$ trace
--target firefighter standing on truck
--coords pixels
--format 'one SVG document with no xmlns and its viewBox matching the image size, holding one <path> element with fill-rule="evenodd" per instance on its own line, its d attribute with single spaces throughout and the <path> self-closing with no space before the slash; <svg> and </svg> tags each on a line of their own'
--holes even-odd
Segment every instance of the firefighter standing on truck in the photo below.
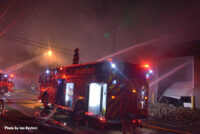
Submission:
<svg viewBox="0 0 200 134">
<path fill-rule="evenodd" d="M 73 51 L 75 52 L 74 55 L 73 60 L 73 64 L 78 64 L 79 62 L 79 49 L 77 48 Z"/>
<path fill-rule="evenodd" d="M 73 64 L 78 64 L 79 62 L 79 49 L 77 47 L 74 51 L 74 53 Z"/>
</svg>

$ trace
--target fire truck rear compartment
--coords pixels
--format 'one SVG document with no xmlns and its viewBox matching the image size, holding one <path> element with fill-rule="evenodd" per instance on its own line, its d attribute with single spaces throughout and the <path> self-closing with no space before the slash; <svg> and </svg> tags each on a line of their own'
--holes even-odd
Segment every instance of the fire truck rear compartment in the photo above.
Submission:
<svg viewBox="0 0 200 134">
<path fill-rule="evenodd" d="M 106 109 L 106 105 L 107 89 L 107 84 L 105 83 L 90 83 L 88 91 L 88 115 L 100 115 L 104 116 L 105 114 Z"/>
</svg>

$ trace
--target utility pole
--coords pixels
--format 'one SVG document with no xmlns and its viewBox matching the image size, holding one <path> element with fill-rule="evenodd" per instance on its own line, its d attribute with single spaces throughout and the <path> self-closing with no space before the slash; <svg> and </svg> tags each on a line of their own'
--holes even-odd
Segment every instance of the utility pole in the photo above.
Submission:
<svg viewBox="0 0 200 134">
<path fill-rule="evenodd" d="M 116 33 L 123 24 L 118 24 L 116 25 L 112 28 L 110 32 L 105 33 L 104 35 L 106 38 L 110 38 L 109 37 L 111 33 L 113 37 L 112 44 L 112 53 L 114 53 L 116 48 L 115 44 L 116 46 Z"/>
<path fill-rule="evenodd" d="M 116 30 L 113 30 L 112 32 L 113 36 L 113 40 L 112 53 L 116 52 L 115 51 L 115 34 Z"/>
</svg>

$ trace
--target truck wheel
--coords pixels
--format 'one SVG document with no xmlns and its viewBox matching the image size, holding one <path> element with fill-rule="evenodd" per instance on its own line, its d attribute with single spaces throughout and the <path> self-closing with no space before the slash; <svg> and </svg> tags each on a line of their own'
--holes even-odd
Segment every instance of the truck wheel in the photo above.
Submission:
<svg viewBox="0 0 200 134">
<path fill-rule="evenodd" d="M 7 88 L 6 87 L 2 87 L 0 90 L 0 95 L 4 95 L 7 91 L 8 92 Z"/>
<path fill-rule="evenodd" d="M 49 99 L 47 94 L 44 94 L 43 99 L 42 100 L 44 109 L 48 108 Z"/>
<path fill-rule="evenodd" d="M 80 102 L 76 103 L 73 115 L 74 119 L 75 120 L 79 122 L 83 122 L 85 117 L 85 107 L 83 102 Z"/>
</svg>

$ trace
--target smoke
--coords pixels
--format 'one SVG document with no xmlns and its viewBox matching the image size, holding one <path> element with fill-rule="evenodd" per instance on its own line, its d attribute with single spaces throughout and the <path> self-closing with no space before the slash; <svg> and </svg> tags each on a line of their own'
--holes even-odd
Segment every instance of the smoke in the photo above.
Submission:
<svg viewBox="0 0 200 134">
<path fill-rule="evenodd" d="M 173 47 L 167 48 L 171 45 L 192 40 L 199 40 L 200 26 L 199 2 L 182 0 L 183 1 L 172 1 L 166 0 L 153 2 L 151 1 L 145 1 L 103 0 L 96 1 L 90 0 L 84 0 L 73 1 L 59 0 L 61 1 L 53 0 L 49 1 L 48 0 L 34 2 L 33 9 L 17 22 L 6 34 L 12 35 L 26 39 L 30 40 L 29 41 L 21 40 L 21 42 L 14 39 L 0 37 L 0 44 L 1 55 L 0 61 L 1 63 L 0 70 L 17 64 L 47 52 L 50 47 L 53 52 L 52 58 L 43 57 L 18 70 L 26 71 L 31 75 L 35 72 L 39 73 L 46 68 L 69 65 L 72 64 L 73 51 L 76 47 L 80 49 L 80 63 L 95 61 L 108 55 L 112 54 L 113 38 L 113 31 L 115 31 L 115 36 L 114 40 L 115 44 L 115 52 L 128 48 L 137 44 L 170 34 L 179 33 L 179 36 L 171 38 L 138 49 L 134 51 L 125 52 L 116 58 L 120 58 L 132 62 L 132 59 L 141 60 L 152 60 L 155 54 L 156 56 L 169 49 L 173 49 Z M 28 5 L 33 1 L 23 3 L 18 7 L 14 7 L 12 14 L 6 18 L 0 27 L 0 31 L 3 29 Z M 4 10 L 6 5 L 3 1 L 0 7 L 0 11 Z M 30 41 L 35 41 L 36 43 Z"/>
</svg>

